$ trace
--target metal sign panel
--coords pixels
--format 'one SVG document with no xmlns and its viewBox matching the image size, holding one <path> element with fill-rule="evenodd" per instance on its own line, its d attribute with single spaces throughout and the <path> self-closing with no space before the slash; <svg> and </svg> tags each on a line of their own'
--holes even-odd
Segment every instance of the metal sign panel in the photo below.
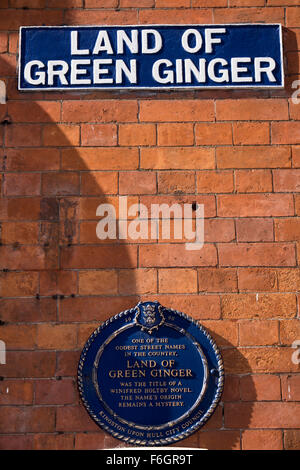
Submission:
<svg viewBox="0 0 300 470">
<path fill-rule="evenodd" d="M 282 88 L 284 83 L 281 24 L 227 24 L 223 25 L 166 25 L 104 26 L 20 27 L 19 90 L 118 89 L 235 88 Z"/>
<path fill-rule="evenodd" d="M 183 313 L 163 307 L 157 302 L 144 302 L 109 319 L 90 336 L 81 354 L 78 370 L 78 385 L 82 400 L 88 412 L 98 425 L 117 438 L 136 445 L 145 446 L 167 445 L 187 437 L 198 429 L 210 418 L 216 407 L 222 394 L 224 377 L 222 359 L 216 344 L 205 329 L 197 322 Z"/>
</svg>

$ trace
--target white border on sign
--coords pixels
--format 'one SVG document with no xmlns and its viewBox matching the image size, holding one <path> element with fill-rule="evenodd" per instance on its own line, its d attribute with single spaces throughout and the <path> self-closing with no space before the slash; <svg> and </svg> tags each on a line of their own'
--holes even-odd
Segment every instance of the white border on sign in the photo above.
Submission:
<svg viewBox="0 0 300 470">
<path fill-rule="evenodd" d="M 249 90 L 250 89 L 283 89 L 285 85 L 285 80 L 283 64 L 283 52 L 282 29 L 281 23 L 225 23 L 223 24 L 150 24 L 128 25 L 74 25 L 52 26 L 21 26 L 19 29 L 19 49 L 18 72 L 18 90 L 31 92 L 36 90 L 39 91 L 66 91 L 79 90 L 83 91 L 94 90 L 102 91 L 125 90 L 178 90 L 208 90 L 237 89 L 241 90 L 245 89 Z M 20 85 L 21 78 L 20 74 L 21 66 L 21 37 L 22 29 L 35 29 L 39 28 L 48 29 L 55 29 L 59 28 L 63 29 L 80 28 L 122 28 L 144 27 L 142 26 L 157 28 L 162 26 L 199 27 L 212 26 L 216 27 L 221 26 L 279 26 L 279 32 L 280 55 L 281 63 L 281 84 L 277 85 L 240 85 L 234 86 L 230 85 L 218 86 L 207 86 L 203 85 L 154 87 L 124 87 L 117 86 L 115 87 L 96 87 L 92 86 L 88 87 L 52 87 L 48 88 L 44 87 L 26 88 L 22 88 Z"/>
</svg>

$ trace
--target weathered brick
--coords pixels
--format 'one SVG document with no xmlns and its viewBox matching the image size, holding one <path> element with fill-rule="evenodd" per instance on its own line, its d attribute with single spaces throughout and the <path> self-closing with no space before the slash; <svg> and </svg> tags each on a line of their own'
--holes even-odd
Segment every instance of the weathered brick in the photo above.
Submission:
<svg viewBox="0 0 300 470">
<path fill-rule="evenodd" d="M 293 200 L 291 195 L 275 194 L 271 193 L 263 194 L 256 194 L 251 194 L 220 195 L 217 198 L 218 216 L 223 217 L 261 217 L 294 215 L 294 209 Z"/>
<path fill-rule="evenodd" d="M 75 400 L 75 385 L 73 379 L 55 380 L 49 380 L 40 380 L 36 381 L 35 388 L 35 404 L 46 405 L 52 405 L 50 404 L 61 405 L 72 404 Z"/>
<path fill-rule="evenodd" d="M 229 403 L 225 404 L 225 427 L 229 426 L 232 428 L 239 427 L 262 428 L 292 428 L 297 427 L 297 422 L 299 410 L 299 403 L 261 402 L 253 403 Z"/>
<path fill-rule="evenodd" d="M 37 328 L 37 347 L 40 349 L 49 349 L 66 350 L 74 348 L 76 344 L 76 328 L 74 325 L 60 324 L 39 324 Z"/>
<path fill-rule="evenodd" d="M 200 123 L 196 124 L 195 128 L 196 144 L 199 145 L 219 145 L 232 144 L 232 125 L 229 123 Z"/>
<path fill-rule="evenodd" d="M 138 108 L 136 100 L 93 100 L 95 101 L 87 100 L 82 100 L 76 101 L 73 100 L 69 101 L 64 101 L 62 107 L 62 121 L 70 123 L 77 122 L 85 122 L 90 123 L 95 122 L 136 122 L 137 118 Z"/>
<path fill-rule="evenodd" d="M 118 276 L 116 270 L 104 270 L 94 271 L 91 270 L 87 271 L 83 271 L 79 272 L 79 295 L 112 295 L 117 294 L 118 290 Z"/>
<path fill-rule="evenodd" d="M 235 173 L 235 181 L 236 191 L 242 193 L 248 192 L 252 193 L 267 192 L 272 192 L 272 174 L 270 170 L 237 170 Z"/>
<path fill-rule="evenodd" d="M 198 284 L 199 292 L 233 292 L 237 291 L 237 274 L 235 269 L 227 268 L 202 268 L 198 270 Z"/>
<path fill-rule="evenodd" d="M 158 245 L 154 245 L 141 245 L 140 250 L 140 267 L 171 267 L 206 266 L 216 266 L 217 262 L 215 245 L 207 244 L 199 251 L 185 251 L 185 245 L 179 244 L 162 244 Z"/>
<path fill-rule="evenodd" d="M 282 450 L 283 448 L 282 438 L 282 434 L 281 430 L 244 430 L 242 434 L 242 449 L 245 450 Z"/>
<path fill-rule="evenodd" d="M 156 144 L 156 128 L 154 124 L 138 124 L 132 123 L 134 124 L 119 124 L 119 132 L 118 137 L 119 141 L 119 145 L 124 146 L 147 146 Z"/>
<path fill-rule="evenodd" d="M 33 381 L 27 380 L 3 380 L 0 385 L 0 393 L 1 405 L 29 405 L 33 403 L 34 391 L 34 386 Z"/>
<path fill-rule="evenodd" d="M 261 145 L 270 143 L 270 136 L 269 123 L 263 122 L 235 122 L 233 125 L 233 141 L 234 145 Z"/>
<path fill-rule="evenodd" d="M 234 120 L 241 121 L 249 121 L 251 120 L 256 121 L 260 120 L 264 121 L 271 120 L 269 121 L 280 120 L 288 120 L 288 105 L 287 100 L 281 99 L 263 99 L 249 98 L 242 100 L 231 99 L 219 100 L 216 101 L 216 116 L 218 121 Z M 240 12 L 246 13 L 245 9 Z M 222 10 L 224 14 L 226 12 Z M 224 21 L 223 17 L 222 21 Z"/>
<path fill-rule="evenodd" d="M 198 193 L 229 193 L 233 192 L 234 187 L 233 172 L 231 171 L 211 171 L 201 171 L 197 172 L 197 189 Z"/>
<path fill-rule="evenodd" d="M 195 173 L 192 171 L 175 171 L 162 171 L 158 172 L 157 176 L 158 188 L 158 193 L 184 193 L 195 193 Z"/>
<path fill-rule="evenodd" d="M 266 318 L 277 318 L 283 317 L 290 318 L 295 317 L 297 310 L 295 294 L 238 294 L 240 295 L 232 294 L 227 294 L 222 296 L 222 314 L 224 318 L 240 318 L 253 319 L 257 318 L 261 319 Z"/>
<path fill-rule="evenodd" d="M 214 169 L 215 167 L 214 149 L 210 148 L 180 147 L 158 147 L 156 148 L 141 148 L 141 168 L 148 169 Z"/>
<path fill-rule="evenodd" d="M 190 145 L 194 145 L 194 129 L 192 123 L 159 123 L 157 126 L 157 144 L 160 146 L 171 146 Z"/>
<path fill-rule="evenodd" d="M 289 146 L 280 146 L 276 147 L 268 146 L 238 146 L 236 147 L 217 147 L 216 151 L 217 163 L 217 167 L 221 169 L 230 168 L 234 169 L 239 168 L 286 168 L 291 167 L 291 151 Z"/>
<path fill-rule="evenodd" d="M 81 124 L 81 146 L 113 146 L 117 145 L 117 128 L 115 124 Z"/>
<path fill-rule="evenodd" d="M 277 272 L 275 269 L 257 268 L 238 268 L 238 285 L 240 291 L 265 292 L 276 292 L 278 288 Z"/>
<path fill-rule="evenodd" d="M 277 345 L 279 341 L 278 320 L 250 320 L 248 321 L 243 321 L 239 323 L 239 342 L 240 346 L 248 346 L 271 345 Z"/>
<path fill-rule="evenodd" d="M 176 269 L 160 269 L 158 278 L 159 288 L 160 293 L 197 293 L 197 271 L 194 269 Z"/>
<path fill-rule="evenodd" d="M 214 111 L 213 102 L 209 100 L 164 100 L 142 100 L 140 103 L 140 122 L 164 122 L 213 121 L 214 119 Z"/>
<path fill-rule="evenodd" d="M 120 169 L 125 170 L 134 169 L 138 168 L 138 149 L 134 148 L 103 148 L 99 147 L 95 148 L 89 147 L 91 148 L 82 148 L 76 149 L 72 148 L 62 150 L 62 168 L 66 170 L 116 170 Z"/>
<path fill-rule="evenodd" d="M 280 379 L 279 376 L 270 374 L 257 374 L 253 375 L 245 375 L 240 378 L 240 392 L 242 401 L 280 401 L 281 397 Z"/>
<path fill-rule="evenodd" d="M 236 225 L 237 241 L 240 242 L 264 242 L 262 241 L 270 242 L 274 240 L 273 227 L 273 218 L 247 218 L 236 219 Z"/>
</svg>

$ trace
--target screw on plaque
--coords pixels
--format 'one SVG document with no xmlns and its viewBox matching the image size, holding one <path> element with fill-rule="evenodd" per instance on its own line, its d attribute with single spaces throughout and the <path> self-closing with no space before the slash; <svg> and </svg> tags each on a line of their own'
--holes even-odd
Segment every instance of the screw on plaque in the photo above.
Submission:
<svg viewBox="0 0 300 470">
<path fill-rule="evenodd" d="M 218 370 L 213 368 L 213 369 L 210 370 L 211 375 L 215 377 L 219 377 L 219 372 Z"/>
</svg>

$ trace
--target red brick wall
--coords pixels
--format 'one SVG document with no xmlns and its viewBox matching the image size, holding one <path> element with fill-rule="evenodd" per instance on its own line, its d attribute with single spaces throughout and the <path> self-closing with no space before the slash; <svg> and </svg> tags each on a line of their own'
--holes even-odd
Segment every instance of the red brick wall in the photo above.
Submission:
<svg viewBox="0 0 300 470">
<path fill-rule="evenodd" d="M 0 337 L 7 345 L 7 365 L 0 365 L 0 448 L 7 449 L 83 449 L 114 447 L 121 444 L 99 429 L 89 417 L 80 402 L 76 386 L 76 371 L 79 354 L 89 334 L 106 318 L 136 304 L 139 299 L 158 299 L 164 306 L 177 308 L 199 320 L 211 333 L 222 350 L 226 375 L 223 398 L 214 415 L 200 431 L 178 445 L 216 449 L 291 449 L 300 447 L 300 385 L 299 364 L 293 364 L 291 343 L 300 339 L 298 300 L 300 281 L 299 258 L 300 218 L 300 105 L 292 103 L 293 81 L 299 79 L 300 17 L 299 0 L 6 0 L 2 0 L 0 7 L 0 77 L 7 83 L 8 105 L 0 105 L 1 220 L 0 275 L 1 316 Z M 18 29 L 21 25 L 190 23 L 223 23 L 228 22 L 280 22 L 284 27 L 286 89 L 281 91 L 188 91 L 159 92 L 21 93 L 17 91 L 16 72 Z M 118 194 L 128 196 L 130 202 L 199 202 L 205 205 L 205 247 L 200 251 L 186 251 L 182 242 L 126 241 L 113 245 L 96 238 L 96 208 L 102 202 L 118 203 Z"/>
</svg>

